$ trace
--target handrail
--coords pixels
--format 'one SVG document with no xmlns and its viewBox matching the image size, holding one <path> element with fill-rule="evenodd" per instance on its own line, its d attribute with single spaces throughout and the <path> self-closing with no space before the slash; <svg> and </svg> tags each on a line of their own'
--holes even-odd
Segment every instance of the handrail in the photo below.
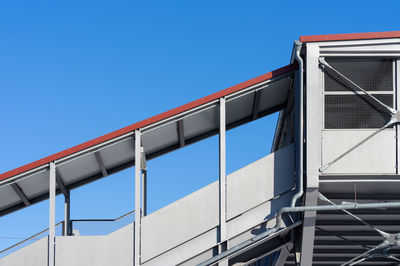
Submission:
<svg viewBox="0 0 400 266">
<path fill-rule="evenodd" d="M 89 222 L 95 221 L 93 222 L 102 221 L 117 221 L 135 212 L 135 210 L 133 210 L 118 217 L 114 219 L 76 219 L 70 220 L 71 228 L 71 232 L 72 230 L 72 222 Z M 43 230 L 19 242 L 5 249 L 0 251 L 0 255 L 1 254 L 22 244 L 49 230 L 49 228 L 47 228 Z M 55 227 L 61 224 L 64 224 L 64 221 L 62 221 L 55 224 Z"/>
<path fill-rule="evenodd" d="M 28 241 L 45 232 L 49 230 L 49 228 L 47 228 L 43 230 L 23 240 L 5 249 L 0 251 L 0 255 L 1 254 L 17 246 L 18 246 L 23 243 Z M 64 221 L 62 221 L 57 223 L 56 222 L 55 227 L 61 224 L 64 224 Z"/>
<path fill-rule="evenodd" d="M 110 221 L 117 221 L 135 212 L 135 210 L 134 210 L 132 211 L 131 211 L 120 216 L 114 219 L 72 219 L 70 220 L 71 224 L 73 222 L 95 222 L 99 221 L 97 222 Z"/>
<path fill-rule="evenodd" d="M 70 229 L 72 233 L 73 231 L 73 222 L 114 222 L 119 220 L 135 212 L 135 210 L 133 210 L 118 217 L 114 219 L 74 219 L 70 220 Z"/>
</svg>

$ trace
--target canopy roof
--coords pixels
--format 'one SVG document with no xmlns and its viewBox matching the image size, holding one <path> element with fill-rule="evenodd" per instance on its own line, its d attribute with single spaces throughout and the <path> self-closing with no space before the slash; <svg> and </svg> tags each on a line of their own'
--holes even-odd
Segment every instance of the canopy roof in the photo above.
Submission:
<svg viewBox="0 0 400 266">
<path fill-rule="evenodd" d="M 257 77 L 184 105 L 86 142 L 7 172 L 0 174 L 0 215 L 4 215 L 34 203 L 48 198 L 49 186 L 49 162 L 55 162 L 57 169 L 57 193 L 64 192 L 127 168 L 134 165 L 134 131 L 140 129 L 142 133 L 142 142 L 146 159 L 148 160 L 208 137 L 218 133 L 219 129 L 219 98 L 226 97 L 226 112 L 227 130 L 280 110 L 285 106 L 287 96 L 291 86 L 296 65 L 292 64 Z"/>
</svg>

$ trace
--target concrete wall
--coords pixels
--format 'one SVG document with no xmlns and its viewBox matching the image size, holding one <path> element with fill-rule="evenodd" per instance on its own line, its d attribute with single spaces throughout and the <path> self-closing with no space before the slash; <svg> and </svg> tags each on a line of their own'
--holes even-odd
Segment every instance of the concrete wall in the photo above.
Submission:
<svg viewBox="0 0 400 266">
<path fill-rule="evenodd" d="M 46 266 L 48 261 L 48 237 L 45 237 L 19 250 L 18 250 L 11 254 L 5 257 L 0 260 L 0 266 L 40 266 Z"/>
<path fill-rule="evenodd" d="M 272 199 L 273 197 L 282 193 L 292 188 L 295 182 L 294 169 L 294 155 L 293 145 L 289 145 L 244 167 L 229 175 L 227 179 L 227 219 L 229 220 L 238 215 L 262 203 Z"/>
<path fill-rule="evenodd" d="M 133 256 L 133 224 L 130 224 L 106 236 L 80 236 L 56 237 L 56 266 L 87 265 L 106 266 L 112 265 L 125 266 L 132 266 Z"/>
</svg>

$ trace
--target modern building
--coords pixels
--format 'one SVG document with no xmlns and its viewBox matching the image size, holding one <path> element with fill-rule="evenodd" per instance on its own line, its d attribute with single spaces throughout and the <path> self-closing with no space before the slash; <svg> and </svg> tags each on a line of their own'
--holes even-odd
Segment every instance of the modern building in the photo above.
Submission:
<svg viewBox="0 0 400 266">
<path fill-rule="evenodd" d="M 400 178 L 399 173 L 400 147 L 399 130 L 400 114 L 397 108 L 400 98 L 397 92 L 400 78 L 400 32 L 389 32 L 304 36 L 294 43 L 290 64 L 286 66 L 192 102 L 0 175 L 0 215 L 6 215 L 44 200 L 49 200 L 49 222 L 48 235 L 0 258 L 0 266 L 30 265 L 34 266 L 99 265 L 144 266 L 165 265 L 400 265 Z M 147 214 L 147 161 L 215 135 L 219 135 L 219 180 L 155 212 Z M 106 235 L 81 236 L 73 230 L 70 218 L 70 190 L 130 167 L 135 168 L 135 199 L 134 222 Z M 270 154 L 230 174 L 226 175 L 226 131 L 274 113 L 280 113 Z M 58 193 L 65 196 L 65 219 L 59 223 L 55 220 L 55 197 Z M 56 235 L 56 226 L 62 226 L 63 235 Z"/>
</svg>

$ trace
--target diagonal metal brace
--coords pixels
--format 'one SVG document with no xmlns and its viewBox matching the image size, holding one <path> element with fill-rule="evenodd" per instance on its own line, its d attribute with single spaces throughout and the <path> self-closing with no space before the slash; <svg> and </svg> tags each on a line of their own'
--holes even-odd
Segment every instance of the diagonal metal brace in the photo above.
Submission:
<svg viewBox="0 0 400 266">
<path fill-rule="evenodd" d="M 320 57 L 319 62 L 324 68 L 326 67 L 333 71 L 341 77 L 347 81 L 377 103 L 382 106 L 391 114 L 391 118 L 389 122 L 388 122 L 382 127 L 349 149 L 327 164 L 323 165 L 319 168 L 319 172 L 323 172 L 327 169 L 332 165 L 363 144 L 370 139 L 385 129 L 400 122 L 400 114 L 399 110 L 395 110 L 395 109 L 388 106 L 372 95 L 351 80 L 347 77 L 334 68 L 328 63 L 326 62 L 325 58 Z M 358 94 L 360 94 L 355 90 L 353 91 Z"/>
<path fill-rule="evenodd" d="M 319 63 L 324 67 L 326 67 L 333 71 L 341 77 L 347 81 L 355 87 L 364 93 L 370 98 L 382 106 L 389 112 L 394 115 L 397 111 L 395 109 L 388 106 L 378 99 L 369 93 L 361 87 L 355 83 L 350 79 L 331 66 L 330 64 L 326 62 L 325 58 L 320 57 L 319 59 Z M 355 89 L 354 91 L 357 93 L 358 93 Z"/>
<path fill-rule="evenodd" d="M 323 172 L 327 169 L 332 165 L 341 159 L 360 146 L 379 133 L 385 129 L 395 124 L 399 123 L 399 121 L 397 117 L 398 115 L 398 111 L 397 110 L 395 115 L 394 115 L 393 115 L 391 120 L 382 127 L 365 138 L 349 149 L 345 152 L 340 155 L 333 160 L 326 164 L 321 166 L 319 169 L 319 172 Z M 393 118 L 395 116 L 396 116 L 396 118 Z"/>
</svg>

